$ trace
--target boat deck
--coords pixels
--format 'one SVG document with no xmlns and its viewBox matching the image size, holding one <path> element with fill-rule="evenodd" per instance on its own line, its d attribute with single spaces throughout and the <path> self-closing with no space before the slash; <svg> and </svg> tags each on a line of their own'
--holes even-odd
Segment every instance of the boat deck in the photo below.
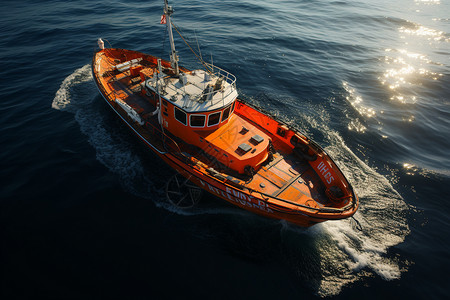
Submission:
<svg viewBox="0 0 450 300">
<path fill-rule="evenodd" d="M 175 154 L 181 152 L 187 153 L 224 175 L 230 175 L 244 182 L 244 186 L 251 190 L 259 191 L 265 195 L 307 206 L 318 208 L 326 206 L 330 204 L 325 192 L 325 187 L 316 173 L 307 161 L 300 159 L 293 154 L 286 154 L 275 142 L 274 146 L 277 151 L 273 154 L 273 159 L 262 165 L 252 176 L 240 174 L 217 161 L 218 160 L 199 147 L 189 144 L 167 132 L 163 132 L 167 138 L 162 139 L 163 135 L 157 115 L 153 116 L 149 114 L 156 109 L 156 96 L 142 93 L 141 76 L 132 76 L 130 70 L 116 72 L 109 70 L 102 78 L 110 93 L 114 97 L 121 99 L 136 111 L 141 118 L 146 122 L 146 127 L 132 126 L 146 141 L 161 152 L 170 152 Z M 118 112 L 122 117 L 126 118 L 126 113 Z M 242 119 L 243 123 L 251 121 Z M 241 118 L 238 114 L 234 118 Z"/>
<path fill-rule="evenodd" d="M 251 181 L 245 185 L 254 190 L 259 190 L 265 194 L 278 198 L 287 200 L 312 207 L 322 207 L 329 202 L 325 194 L 325 189 L 319 178 L 309 164 L 305 161 L 300 161 L 291 155 L 285 156 L 279 153 L 276 153 L 273 160 L 255 173 Z"/>
</svg>

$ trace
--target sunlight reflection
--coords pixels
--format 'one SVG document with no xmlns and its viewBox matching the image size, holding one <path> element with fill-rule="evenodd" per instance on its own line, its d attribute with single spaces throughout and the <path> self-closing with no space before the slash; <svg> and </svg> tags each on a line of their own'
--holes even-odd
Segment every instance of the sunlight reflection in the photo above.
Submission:
<svg viewBox="0 0 450 300">
<path fill-rule="evenodd" d="M 359 119 L 357 119 L 350 121 L 350 123 L 348 125 L 348 129 L 351 131 L 355 131 L 360 133 L 364 133 L 367 129 L 367 127 L 362 124 Z"/>
<path fill-rule="evenodd" d="M 361 96 L 356 95 L 356 93 L 354 89 L 348 86 L 348 83 L 344 82 L 343 84 L 344 88 L 348 93 L 349 94 L 346 98 L 357 110 L 361 115 L 368 117 L 373 117 L 377 114 L 373 108 L 365 107 L 363 104 L 363 100 Z"/>
<path fill-rule="evenodd" d="M 351 88 L 347 82 L 343 82 L 343 86 L 347 93 L 346 99 L 357 111 L 361 116 L 369 118 L 376 116 L 376 111 L 372 108 L 364 106 L 363 103 L 364 102 L 361 96 L 357 95 L 355 89 Z M 348 129 L 354 131 L 362 133 L 366 131 L 367 127 L 362 124 L 360 120 L 357 118 L 350 121 L 348 125 Z"/>
<path fill-rule="evenodd" d="M 421 36 L 428 37 L 428 40 L 441 41 L 443 40 L 448 41 L 448 39 L 446 39 L 443 31 L 439 31 L 422 26 L 417 26 L 414 28 L 407 28 L 403 26 L 399 28 L 399 32 L 404 33 L 410 35 Z"/>
<path fill-rule="evenodd" d="M 415 119 L 416 118 L 412 115 L 408 117 L 402 117 L 402 120 L 406 122 L 413 122 Z"/>
<path fill-rule="evenodd" d="M 438 80 L 443 74 L 430 71 L 425 68 L 424 65 L 442 65 L 433 62 L 423 54 L 409 52 L 404 49 L 397 50 L 389 49 L 384 49 L 387 54 L 384 58 L 385 64 L 389 66 L 381 77 L 379 77 L 380 83 L 387 86 L 394 94 L 389 99 L 398 101 L 401 103 L 415 103 L 417 99 L 415 95 L 412 95 L 411 86 L 417 86 L 420 79 L 426 78 L 434 80 Z"/>
<path fill-rule="evenodd" d="M 416 4 L 434 5 L 438 5 L 440 4 L 440 0 L 415 0 Z"/>
<path fill-rule="evenodd" d="M 418 168 L 414 165 L 409 163 L 405 163 L 404 162 L 403 167 L 405 170 L 407 175 L 415 175 L 415 174 L 418 170 Z"/>
</svg>

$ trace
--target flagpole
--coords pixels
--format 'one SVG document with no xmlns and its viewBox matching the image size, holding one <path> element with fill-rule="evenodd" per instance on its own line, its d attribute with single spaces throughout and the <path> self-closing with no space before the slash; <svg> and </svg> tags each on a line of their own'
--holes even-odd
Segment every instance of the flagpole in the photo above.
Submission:
<svg viewBox="0 0 450 300">
<path fill-rule="evenodd" d="M 173 36 L 172 29 L 171 19 L 170 16 L 172 15 L 173 11 L 172 7 L 168 5 L 168 0 L 164 0 L 165 4 L 164 10 L 164 14 L 166 17 L 166 23 L 168 27 L 169 38 L 171 47 L 171 52 L 170 59 L 172 67 L 175 71 L 175 73 L 178 77 L 179 73 L 179 69 L 178 62 L 179 59 L 177 54 L 176 53 Z"/>
</svg>

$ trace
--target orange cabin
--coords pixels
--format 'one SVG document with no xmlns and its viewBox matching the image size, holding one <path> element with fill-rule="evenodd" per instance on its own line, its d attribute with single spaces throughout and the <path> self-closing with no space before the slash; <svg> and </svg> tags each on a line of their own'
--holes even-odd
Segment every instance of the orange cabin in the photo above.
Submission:
<svg viewBox="0 0 450 300">
<path fill-rule="evenodd" d="M 216 159 L 219 163 L 240 173 L 253 172 L 268 158 L 270 137 L 243 119 L 234 115 L 235 103 L 238 94 L 235 85 L 235 79 L 233 75 L 216 67 L 216 72 L 208 72 L 201 70 L 182 73 L 178 76 L 172 76 L 165 73 L 160 64 L 157 70 L 139 69 L 145 88 L 163 96 L 160 101 L 160 122 L 167 131 L 186 142 L 199 148 L 207 155 Z"/>
</svg>

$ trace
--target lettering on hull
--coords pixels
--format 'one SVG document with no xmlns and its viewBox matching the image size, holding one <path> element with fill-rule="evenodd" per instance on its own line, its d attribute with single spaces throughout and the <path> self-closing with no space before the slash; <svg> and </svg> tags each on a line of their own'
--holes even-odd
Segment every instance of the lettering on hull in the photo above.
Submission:
<svg viewBox="0 0 450 300">
<path fill-rule="evenodd" d="M 226 186 L 226 191 L 217 188 L 201 180 L 200 179 L 200 183 L 205 187 L 212 193 L 221 197 L 229 200 L 248 208 L 254 208 L 263 211 L 267 213 L 273 213 L 273 210 L 269 208 L 267 204 L 263 201 L 256 199 L 252 196 L 230 188 Z"/>
<path fill-rule="evenodd" d="M 317 168 L 317 169 L 324 177 L 327 183 L 330 184 L 334 181 L 334 177 L 332 175 L 328 170 L 329 170 L 329 166 L 328 168 L 324 163 L 325 162 L 320 162 L 320 163 Z"/>
</svg>

